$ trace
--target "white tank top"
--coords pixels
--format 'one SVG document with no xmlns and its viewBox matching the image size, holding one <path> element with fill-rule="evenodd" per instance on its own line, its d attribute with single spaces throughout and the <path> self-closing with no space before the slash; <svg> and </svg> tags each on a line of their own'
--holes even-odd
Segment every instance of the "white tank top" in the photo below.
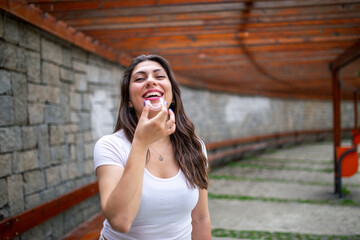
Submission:
<svg viewBox="0 0 360 240">
<path fill-rule="evenodd" d="M 159 178 L 153 175 L 145 168 L 144 172 L 142 196 L 140 206 L 136 217 L 129 232 L 125 234 L 113 230 L 107 220 L 104 221 L 104 225 L 102 231 L 102 235 L 109 240 L 132 240 L 136 239 L 147 240 L 176 240 L 191 240 L 192 225 L 191 212 L 196 205 L 199 197 L 199 192 L 198 188 L 189 188 L 186 182 L 186 178 L 181 170 L 173 177 L 169 178 Z M 131 147 L 131 143 L 126 138 L 122 130 L 113 134 L 102 137 L 96 144 L 94 150 L 94 164 L 95 169 L 102 165 L 113 165 L 125 167 Z M 206 155 L 205 145 L 202 142 L 204 154 Z"/>
</svg>

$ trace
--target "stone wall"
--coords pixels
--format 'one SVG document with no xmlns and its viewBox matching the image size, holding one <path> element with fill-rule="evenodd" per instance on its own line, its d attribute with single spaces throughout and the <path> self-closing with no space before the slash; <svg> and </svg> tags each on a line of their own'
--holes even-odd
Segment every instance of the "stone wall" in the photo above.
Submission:
<svg viewBox="0 0 360 240">
<path fill-rule="evenodd" d="M 7 14 L 0 12 L 0 198 L 0 220 L 19 213 L 94 181 L 93 164 L 93 148 L 95 140 L 101 135 L 112 132 L 119 99 L 119 82 L 123 69 L 119 66 L 98 57 L 42 31 Z M 100 209 L 99 199 L 97 195 L 47 222 L 23 234 L 19 239 L 58 239 L 65 233 L 77 226 Z"/>
<path fill-rule="evenodd" d="M 105 60 L 70 44 L 0 11 L 0 220 L 19 213 L 52 199 L 95 180 L 93 169 L 93 147 L 96 140 L 101 136 L 112 132 L 117 114 L 119 101 L 119 81 L 124 68 Z M 242 96 L 196 89 L 182 86 L 184 104 L 188 114 L 195 124 L 198 135 L 208 142 L 266 133 L 306 129 L 324 129 L 332 127 L 332 107 L 330 102 L 273 99 Z M 18 239 L 57 239 L 100 210 L 99 198 L 95 196 L 22 235 Z M 343 106 L 344 114 L 343 127 L 351 127 L 353 120 L 351 103 Z"/>
<path fill-rule="evenodd" d="M 224 93 L 182 87 L 182 95 L 186 111 L 190 118 L 194 121 L 198 135 L 206 142 L 218 141 L 254 135 L 261 135 L 269 133 L 301 130 L 324 129 L 329 129 L 333 127 L 332 105 L 332 101 L 278 99 L 252 96 L 242 96 Z M 354 126 L 353 103 L 343 101 L 341 106 L 342 114 L 342 128 L 350 128 Z"/>
</svg>

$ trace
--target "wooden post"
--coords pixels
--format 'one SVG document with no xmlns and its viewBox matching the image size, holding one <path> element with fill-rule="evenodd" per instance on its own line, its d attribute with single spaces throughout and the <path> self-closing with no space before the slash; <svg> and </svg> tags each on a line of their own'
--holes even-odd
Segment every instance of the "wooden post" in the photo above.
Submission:
<svg viewBox="0 0 360 240">
<path fill-rule="evenodd" d="M 332 70 L 332 78 L 333 100 L 333 133 L 334 155 L 334 169 L 335 169 L 334 173 L 335 193 L 339 193 L 340 189 L 338 189 L 336 178 L 337 174 L 339 174 L 338 171 L 337 161 L 336 150 L 340 145 L 341 139 L 341 108 L 340 104 L 341 100 L 341 94 L 340 96 L 341 91 L 340 84 L 338 77 L 338 71 L 336 70 Z"/>
<path fill-rule="evenodd" d="M 358 115 L 357 106 L 358 96 L 357 92 L 354 92 L 354 128 L 356 132 L 358 129 Z"/>
</svg>

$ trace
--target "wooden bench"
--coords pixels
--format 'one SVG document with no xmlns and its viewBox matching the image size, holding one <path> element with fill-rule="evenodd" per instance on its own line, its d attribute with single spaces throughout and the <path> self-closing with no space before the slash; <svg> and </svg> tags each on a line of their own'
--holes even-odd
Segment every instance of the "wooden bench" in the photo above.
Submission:
<svg viewBox="0 0 360 240">
<path fill-rule="evenodd" d="M 0 222 L 0 239 L 8 240 L 16 237 L 62 212 L 99 193 L 97 181 L 70 192 L 55 199 L 28 210 L 22 213 L 4 220 Z M 256 151 L 284 144 L 300 142 L 305 135 L 315 135 L 317 140 L 321 134 L 333 133 L 331 129 L 327 130 L 295 131 L 254 136 L 216 142 L 207 143 L 206 146 L 209 153 L 209 160 L 210 164 L 214 164 L 223 158 L 245 153 L 251 151 Z M 97 213 L 91 218 L 64 236 L 63 239 L 70 240 L 93 240 L 98 239 L 101 230 L 104 217 L 101 213 Z"/>
</svg>

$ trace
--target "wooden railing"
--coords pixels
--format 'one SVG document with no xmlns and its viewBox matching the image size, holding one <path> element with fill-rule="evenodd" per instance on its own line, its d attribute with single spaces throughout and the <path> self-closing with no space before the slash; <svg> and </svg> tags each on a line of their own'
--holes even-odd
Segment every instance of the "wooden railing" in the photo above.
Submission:
<svg viewBox="0 0 360 240">
<path fill-rule="evenodd" d="M 95 195 L 99 192 L 97 182 L 94 182 L 87 185 L 63 195 L 55 199 L 42 204 L 36 207 L 14 216 L 6 219 L 0 222 L 0 239 L 6 240 L 15 238 L 23 233 L 53 217 L 66 210 L 76 205 L 90 197 Z"/>
<path fill-rule="evenodd" d="M 232 156 L 251 151 L 255 151 L 272 147 L 281 146 L 279 145 L 301 142 L 305 136 L 310 135 L 320 138 L 320 134 L 332 134 L 332 129 L 325 129 L 323 130 L 311 130 L 293 131 L 278 133 L 273 133 L 262 135 L 245 137 L 241 138 L 221 141 L 217 142 L 213 142 L 206 144 L 207 150 L 209 151 L 209 155 L 208 159 L 210 164 L 218 160 L 222 159 L 226 157 Z"/>
</svg>

